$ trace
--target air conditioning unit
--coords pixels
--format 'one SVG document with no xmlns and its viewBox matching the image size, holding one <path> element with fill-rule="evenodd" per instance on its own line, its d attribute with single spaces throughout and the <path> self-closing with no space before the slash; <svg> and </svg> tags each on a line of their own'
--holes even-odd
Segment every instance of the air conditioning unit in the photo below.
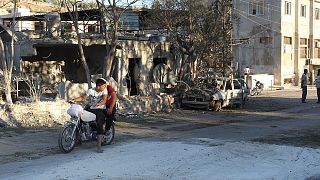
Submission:
<svg viewBox="0 0 320 180">
<path fill-rule="evenodd" d="M 316 41 L 315 44 L 315 48 L 320 48 L 320 42 L 318 41 Z"/>
</svg>

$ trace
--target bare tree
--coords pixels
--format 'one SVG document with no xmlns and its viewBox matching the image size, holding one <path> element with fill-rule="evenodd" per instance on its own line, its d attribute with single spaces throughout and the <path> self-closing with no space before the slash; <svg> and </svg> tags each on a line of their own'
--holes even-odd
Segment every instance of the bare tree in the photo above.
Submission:
<svg viewBox="0 0 320 180">
<path fill-rule="evenodd" d="M 13 11 L 13 17 L 12 21 L 10 25 L 11 38 L 10 47 L 9 47 L 3 43 L 3 40 L 0 35 L 0 44 L 2 69 L 4 78 L 4 87 L 5 91 L 6 101 L 9 106 L 13 104 L 12 98 L 11 95 L 11 88 L 12 76 L 14 57 L 14 44 L 15 34 L 16 14 L 16 0 L 13 0 L 13 6 L 14 4 Z"/>
<path fill-rule="evenodd" d="M 211 67 L 215 64 L 220 68 L 216 71 L 226 72 L 224 70 L 231 61 L 230 48 L 231 19 L 229 13 L 231 9 L 231 1 L 229 0 L 196 1 L 190 0 L 155 0 L 152 5 L 151 16 L 149 24 L 155 28 L 158 28 L 160 33 L 166 32 L 173 40 L 183 56 L 181 65 L 178 70 L 179 74 L 179 79 L 187 75 L 186 79 L 192 79 L 204 72 L 204 67 Z"/>
<path fill-rule="evenodd" d="M 102 68 L 103 76 L 104 77 L 110 77 L 113 61 L 115 59 L 116 53 L 116 49 L 118 42 L 119 31 L 120 21 L 121 16 L 128 10 L 128 8 L 140 0 L 127 0 L 127 2 L 121 4 L 121 8 L 118 0 L 107 0 L 107 3 L 103 0 L 96 0 L 96 2 L 99 8 L 101 15 L 102 19 L 102 25 L 105 37 L 107 54 L 104 58 L 103 69 Z"/>
<path fill-rule="evenodd" d="M 82 64 L 85 71 L 87 83 L 88 83 L 88 87 L 91 88 L 91 75 L 90 70 L 87 63 L 84 52 L 80 34 L 78 20 L 79 20 L 78 13 L 78 3 L 81 1 L 76 1 L 65 0 L 65 5 L 67 9 L 74 26 L 77 37 L 78 46 L 80 58 Z"/>
</svg>

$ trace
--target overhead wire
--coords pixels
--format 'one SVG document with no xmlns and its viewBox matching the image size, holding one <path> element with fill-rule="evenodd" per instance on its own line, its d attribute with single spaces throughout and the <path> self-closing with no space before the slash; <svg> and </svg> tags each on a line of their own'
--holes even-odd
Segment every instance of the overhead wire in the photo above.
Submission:
<svg viewBox="0 0 320 180">
<path fill-rule="evenodd" d="M 269 6 L 274 7 L 280 9 L 280 10 L 275 10 L 273 11 L 281 12 L 281 8 L 282 7 L 270 4 L 266 4 Z M 239 0 L 239 1 L 244 2 L 250 4 L 248 3 L 252 3 L 252 1 L 243 0 Z"/>
<path fill-rule="evenodd" d="M 259 25 L 265 28 L 275 32 L 278 33 L 282 33 L 280 31 L 276 30 L 275 30 L 264 25 L 256 21 L 251 19 L 252 18 L 249 18 L 244 15 L 240 13 L 238 14 L 240 15 L 246 19 L 248 19 L 248 20 L 253 22 L 254 23 Z"/>
<path fill-rule="evenodd" d="M 282 23 L 278 22 L 264 18 L 260 16 L 253 16 L 253 17 L 267 21 L 277 24 L 281 25 L 280 24 Z M 247 14 L 247 12 L 237 9 L 234 8 L 234 10 L 239 11 L 237 12 Z"/>
<path fill-rule="evenodd" d="M 276 30 L 273 29 L 256 21 L 252 19 L 247 17 L 247 12 L 234 8 L 233 9 L 237 11 L 239 15 L 246 19 L 265 28 L 274 32 L 281 33 L 280 31 Z M 281 25 L 281 23 L 268 19 L 264 18 L 260 16 L 254 16 L 255 18 L 267 21 L 271 23 L 273 23 Z M 246 38 L 250 39 L 253 39 L 260 34 L 265 32 L 267 30 L 265 30 L 258 33 L 252 35 Z M 269 4 L 267 5 L 273 7 L 281 9 L 281 7 Z M 252 1 L 251 2 L 243 0 L 238 0 L 242 2 L 248 3 L 248 6 Z M 274 9 L 270 9 L 269 7 L 269 10 L 278 12 L 282 12 Z M 241 34 L 245 34 L 246 33 L 240 32 Z"/>
</svg>

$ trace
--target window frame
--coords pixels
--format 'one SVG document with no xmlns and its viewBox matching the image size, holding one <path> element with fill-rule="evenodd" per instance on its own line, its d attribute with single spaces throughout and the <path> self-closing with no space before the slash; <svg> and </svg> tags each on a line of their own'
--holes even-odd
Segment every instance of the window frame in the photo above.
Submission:
<svg viewBox="0 0 320 180">
<path fill-rule="evenodd" d="M 260 37 L 260 44 L 269 45 L 267 44 L 272 44 L 272 39 L 273 41 L 272 37 L 266 36 L 268 37 Z"/>
<path fill-rule="evenodd" d="M 291 15 L 292 9 L 291 7 L 293 6 L 291 6 L 292 4 L 292 3 L 288 1 L 285 1 L 285 15 Z"/>
<path fill-rule="evenodd" d="M 306 38 L 300 38 L 300 44 L 299 42 L 300 46 L 307 46 L 308 44 L 308 39 Z"/>
<path fill-rule="evenodd" d="M 44 22 L 40 21 L 35 21 L 34 24 L 34 31 L 37 32 L 41 32 L 45 30 L 45 26 Z"/>
<path fill-rule="evenodd" d="M 308 58 L 308 48 L 304 46 L 300 47 L 300 58 Z"/>
<path fill-rule="evenodd" d="M 320 9 L 319 8 L 315 8 L 315 20 L 319 20 L 320 18 Z"/>
<path fill-rule="evenodd" d="M 249 10 L 248 14 L 251 16 L 255 16 L 264 15 L 265 8 L 265 4 L 264 0 L 252 0 L 252 1 L 248 3 L 248 12 Z"/>
<path fill-rule="evenodd" d="M 286 36 L 284 36 L 284 44 L 288 45 L 292 45 L 292 37 Z M 291 42 L 288 43 L 285 41 L 289 40 Z"/>
<path fill-rule="evenodd" d="M 320 39 L 315 39 L 314 42 L 315 46 L 314 44 L 314 58 L 320 59 Z M 316 45 L 319 44 L 318 46 Z"/>
<path fill-rule="evenodd" d="M 307 15 L 307 11 L 306 13 L 307 10 L 306 5 L 302 4 L 301 3 L 300 12 L 300 16 L 302 17 L 306 17 Z"/>
</svg>

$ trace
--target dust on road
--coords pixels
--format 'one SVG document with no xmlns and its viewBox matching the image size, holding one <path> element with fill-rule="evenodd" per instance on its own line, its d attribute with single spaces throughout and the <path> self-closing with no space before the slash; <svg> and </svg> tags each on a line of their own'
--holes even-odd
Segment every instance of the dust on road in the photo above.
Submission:
<svg viewBox="0 0 320 180">
<path fill-rule="evenodd" d="M 131 139 L 151 137 L 160 137 L 170 133 L 182 133 L 188 131 L 227 124 L 244 122 L 253 118 L 257 121 L 263 121 L 273 120 L 281 118 L 282 112 L 299 107 L 304 108 L 313 107 L 315 102 L 316 92 L 310 89 L 308 96 L 309 103 L 306 105 L 300 103 L 301 90 L 293 90 L 287 91 L 276 91 L 264 92 L 263 96 L 251 97 L 250 99 L 242 109 L 226 109 L 218 113 L 209 111 L 195 110 L 177 110 L 169 114 L 163 113 L 155 114 L 151 114 L 147 116 L 125 117 L 119 117 L 116 126 L 117 131 L 115 143 L 120 143 Z M 39 158 L 45 156 L 53 154 L 60 153 L 58 148 L 57 141 L 58 134 L 60 127 L 56 126 L 52 128 L 20 128 L 0 129 L 0 164 L 16 161 L 21 161 Z M 265 138 L 255 139 L 255 141 L 276 144 L 287 144 L 299 146 L 303 146 L 319 148 L 319 130 L 315 129 L 311 131 L 303 130 L 291 131 L 281 135 L 269 136 Z M 287 116 L 289 119 L 294 117 Z"/>
</svg>

